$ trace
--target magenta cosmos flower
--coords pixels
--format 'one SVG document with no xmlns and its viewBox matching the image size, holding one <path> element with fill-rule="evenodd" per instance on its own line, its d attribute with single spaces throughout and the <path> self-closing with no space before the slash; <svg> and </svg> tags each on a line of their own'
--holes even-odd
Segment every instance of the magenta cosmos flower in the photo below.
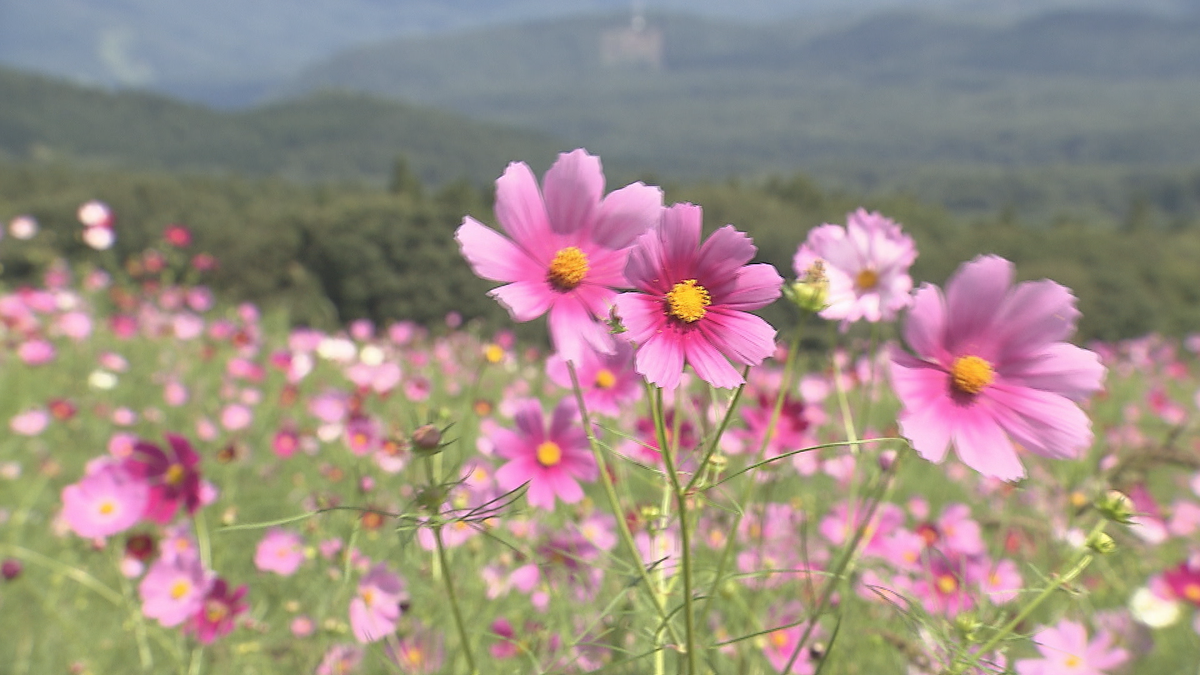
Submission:
<svg viewBox="0 0 1200 675">
<path fill-rule="evenodd" d="M 567 503 L 579 502 L 584 493 L 578 481 L 594 481 L 599 475 L 583 429 L 573 423 L 579 412 L 568 398 L 561 401 L 555 409 L 547 427 L 540 402 L 530 399 L 522 403 L 515 415 L 516 430 L 498 429 L 491 435 L 497 454 L 508 460 L 494 475 L 500 490 L 511 491 L 528 482 L 527 498 L 531 505 L 549 510 L 554 509 L 556 497 Z"/>
<path fill-rule="evenodd" d="M 184 633 L 193 633 L 201 644 L 210 644 L 218 638 L 228 634 L 234 629 L 238 617 L 248 610 L 248 605 L 242 601 L 248 589 L 245 584 L 231 591 L 225 579 L 217 578 L 210 587 L 199 610 L 192 616 L 184 626 Z"/>
<path fill-rule="evenodd" d="M 145 517 L 160 524 L 167 524 L 174 518 L 179 506 L 183 505 L 190 516 L 202 505 L 202 483 L 198 467 L 200 458 L 185 438 L 174 434 L 167 434 L 167 450 L 147 441 L 138 441 L 134 446 L 132 454 L 124 466 L 133 474 L 150 485 L 150 498 L 146 508 Z"/>
<path fill-rule="evenodd" d="M 1044 628 L 1034 635 L 1033 639 L 1041 653 L 1041 659 L 1022 659 L 1015 663 L 1017 675 L 1103 675 L 1122 665 L 1129 660 L 1129 652 L 1120 648 L 1112 648 L 1112 635 L 1102 630 L 1090 642 L 1084 625 L 1063 619 L 1056 626 Z"/>
<path fill-rule="evenodd" d="M 463 254 L 479 277 L 507 283 L 489 292 L 507 309 L 515 321 L 529 321 L 549 312 L 549 332 L 556 350 L 575 362 L 586 345 L 607 354 L 614 348 L 606 326 L 597 319 L 607 317 L 615 290 L 628 286 L 623 275 L 629 247 L 637 236 L 657 223 L 662 209 L 662 190 L 637 182 L 604 196 L 604 180 L 600 160 L 581 149 L 560 156 L 544 177 L 542 192 L 530 168 L 525 163 L 511 163 L 496 184 L 495 216 L 511 240 L 467 216 L 455 235 Z"/>
<path fill-rule="evenodd" d="M 1100 388 L 1105 370 L 1096 354 L 1062 341 L 1073 332 L 1079 313 L 1069 289 L 1048 280 L 1013 285 L 1013 264 L 996 256 L 983 256 L 963 265 L 948 282 L 945 296 L 939 288 L 928 284 L 919 289 L 902 332 L 914 355 L 893 350 L 891 369 L 893 385 L 903 407 L 898 419 L 901 430 L 917 452 L 934 463 L 942 461 L 951 442 L 962 462 L 986 476 L 1015 481 L 1025 475 L 1013 441 L 1030 451 L 1050 458 L 1074 458 L 1091 445 L 1092 435 L 1089 418 L 1076 404 Z"/>
<path fill-rule="evenodd" d="M 691 204 L 677 204 L 665 210 L 660 227 L 642 235 L 631 252 L 625 274 L 637 291 L 617 296 L 615 303 L 628 339 L 638 345 L 635 369 L 653 384 L 669 390 L 678 386 L 685 363 L 691 365 L 699 377 L 715 387 L 732 388 L 744 382 L 740 373 L 729 361 L 744 365 L 757 365 L 775 351 L 775 330 L 762 319 L 747 312 L 767 305 L 779 297 L 783 280 L 770 264 L 747 264 L 758 251 L 748 236 L 728 225 L 716 231 L 701 245 L 701 208 Z"/>
<path fill-rule="evenodd" d="M 797 277 L 803 277 L 817 260 L 823 261 L 825 274 L 829 284 L 827 301 L 828 305 L 819 315 L 825 319 L 842 321 L 844 326 L 861 319 L 871 322 L 890 321 L 911 302 L 912 280 L 907 271 L 918 255 L 912 238 L 902 232 L 899 224 L 877 213 L 860 209 L 847 215 L 847 227 L 825 224 L 811 230 L 795 256 L 793 263 Z"/>
</svg>

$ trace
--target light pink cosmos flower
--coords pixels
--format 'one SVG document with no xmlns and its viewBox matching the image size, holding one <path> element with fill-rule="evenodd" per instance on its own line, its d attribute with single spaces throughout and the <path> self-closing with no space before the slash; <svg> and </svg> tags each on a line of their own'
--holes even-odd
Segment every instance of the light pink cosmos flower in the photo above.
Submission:
<svg viewBox="0 0 1200 675">
<path fill-rule="evenodd" d="M 1084 625 L 1063 619 L 1056 626 L 1044 628 L 1033 636 L 1043 658 L 1018 660 L 1015 664 L 1017 675 L 1104 675 L 1128 661 L 1130 654 L 1123 648 L 1111 648 L 1112 636 L 1105 631 L 1099 631 L 1094 639 L 1089 641 Z"/>
<path fill-rule="evenodd" d="M 143 603 L 143 613 L 146 617 L 156 619 L 166 628 L 181 624 L 200 611 L 213 580 L 198 558 L 178 557 L 172 560 L 160 558 L 150 569 L 139 585 L 139 594 Z"/>
<path fill-rule="evenodd" d="M 495 478 L 500 489 L 506 492 L 514 490 L 528 482 L 527 498 L 531 505 L 549 510 L 554 509 L 556 497 L 567 503 L 574 503 L 582 499 L 584 492 L 577 481 L 593 481 L 599 476 L 595 461 L 589 450 L 587 438 L 583 429 L 573 423 L 578 411 L 569 399 L 562 400 L 555 409 L 547 427 L 540 402 L 534 398 L 522 402 L 515 415 L 516 431 L 501 428 L 494 431 L 492 437 L 497 455 L 510 460 L 496 471 Z"/>
<path fill-rule="evenodd" d="M 569 360 L 577 361 L 586 345 L 606 354 L 614 349 L 607 327 L 598 320 L 607 317 L 616 288 L 627 287 L 624 273 L 628 250 L 635 238 L 658 222 L 662 208 L 661 189 L 636 182 L 604 196 L 604 179 L 600 159 L 580 149 L 561 155 L 545 175 L 541 192 L 530 168 L 525 163 L 511 163 L 496 184 L 495 214 L 510 239 L 467 216 L 455 235 L 463 254 L 479 277 L 507 283 L 489 293 L 505 306 L 515 321 L 529 321 L 549 312 L 549 332 L 556 350 Z"/>
<path fill-rule="evenodd" d="M 26 436 L 35 436 L 39 435 L 47 428 L 50 418 L 49 412 L 43 408 L 35 408 L 25 411 L 13 417 L 10 423 L 10 429 L 15 433 Z"/>
<path fill-rule="evenodd" d="M 290 576 L 296 572 L 305 559 L 303 540 L 300 535 L 281 528 L 270 528 L 259 543 L 257 547 L 254 561 L 256 568 L 262 571 L 269 571 L 284 576 Z"/>
<path fill-rule="evenodd" d="M 1069 289 L 1048 280 L 1013 285 L 1013 264 L 996 256 L 983 256 L 963 265 L 947 283 L 946 293 L 928 284 L 919 289 L 903 330 L 913 354 L 892 350 L 892 383 L 903 407 L 898 419 L 901 431 L 920 455 L 933 462 L 941 462 L 952 442 L 961 461 L 985 476 L 1008 480 L 1020 479 L 1025 473 L 1013 442 L 1037 454 L 1054 458 L 1074 458 L 1091 445 L 1092 435 L 1089 419 L 1076 403 L 1100 389 L 1105 370 L 1096 354 L 1062 341 L 1073 332 L 1079 313 Z"/>
<path fill-rule="evenodd" d="M 380 640 L 395 631 L 400 616 L 402 612 L 401 604 L 407 602 L 408 596 L 402 578 L 388 570 L 385 563 L 378 563 L 367 572 L 360 581 L 356 595 L 350 604 L 350 618 L 351 628 L 357 640 L 363 644 Z"/>
<path fill-rule="evenodd" d="M 825 319 L 842 321 L 843 327 L 862 318 L 870 322 L 890 321 L 911 302 L 912 280 L 907 271 L 918 255 L 912 238 L 901 232 L 900 225 L 876 212 L 868 212 L 861 208 L 847 216 L 847 227 L 825 224 L 811 230 L 794 257 L 793 264 L 798 277 L 803 277 L 817 260 L 823 261 L 828 284 L 827 307 L 819 313 Z"/>
<path fill-rule="evenodd" d="M 665 389 L 674 389 L 679 383 L 685 363 L 690 364 L 699 377 L 715 387 L 730 388 L 740 385 L 744 378 L 728 360 L 744 365 L 758 365 L 775 351 L 775 330 L 762 319 L 747 312 L 767 305 L 779 297 L 783 280 L 770 264 L 747 264 L 758 251 L 748 236 L 728 225 L 716 231 L 701 245 L 701 208 L 691 204 L 678 204 L 666 209 L 659 227 L 642 235 L 631 252 L 625 274 L 638 292 L 621 294 L 614 302 L 626 330 L 624 337 L 638 345 L 635 368 L 652 383 Z"/>
<path fill-rule="evenodd" d="M 63 518 L 72 531 L 83 537 L 104 537 L 124 531 L 140 521 L 148 503 L 150 489 L 147 483 L 138 479 L 121 464 L 110 460 L 101 462 L 78 483 L 66 486 L 62 492 L 63 506 Z"/>
</svg>

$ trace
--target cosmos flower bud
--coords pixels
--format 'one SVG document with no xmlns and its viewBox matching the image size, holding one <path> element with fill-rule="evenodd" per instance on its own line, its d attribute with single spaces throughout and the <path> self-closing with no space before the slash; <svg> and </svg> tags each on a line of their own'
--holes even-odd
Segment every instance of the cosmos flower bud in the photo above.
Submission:
<svg viewBox="0 0 1200 675">
<path fill-rule="evenodd" d="M 1096 507 L 1104 517 L 1112 521 L 1123 524 L 1130 524 L 1134 511 L 1134 505 L 1130 497 L 1116 490 L 1111 490 L 1097 501 Z"/>
<path fill-rule="evenodd" d="M 412 433 L 411 438 L 412 446 L 415 450 L 424 454 L 431 454 L 436 452 L 441 449 L 442 431 L 433 425 L 427 424 L 419 427 Z"/>
<path fill-rule="evenodd" d="M 19 560 L 8 558 L 3 561 L 0 565 L 0 574 L 5 580 L 10 581 L 15 579 L 21 574 L 23 567 Z"/>
<path fill-rule="evenodd" d="M 1095 532 L 1089 536 L 1086 542 L 1086 546 L 1091 550 L 1102 555 L 1106 555 L 1113 552 L 1116 548 L 1116 544 L 1112 537 L 1103 532 Z"/>
<path fill-rule="evenodd" d="M 817 259 L 807 268 L 801 278 L 783 287 L 783 295 L 791 302 L 805 312 L 816 313 L 825 309 L 828 305 L 829 282 L 825 272 L 824 260 Z"/>
</svg>

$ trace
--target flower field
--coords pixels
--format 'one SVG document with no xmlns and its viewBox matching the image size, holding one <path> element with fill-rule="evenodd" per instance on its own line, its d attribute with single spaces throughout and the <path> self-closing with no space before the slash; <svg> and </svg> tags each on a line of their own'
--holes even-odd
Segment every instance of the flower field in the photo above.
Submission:
<svg viewBox="0 0 1200 675">
<path fill-rule="evenodd" d="M 1014 673 L 1032 675 L 1200 672 L 1200 465 L 1194 420 L 1200 400 L 1200 340 L 1152 336 L 1114 343 L 1072 344 L 1078 313 L 1072 291 L 1050 280 L 1018 281 L 1014 264 L 982 252 L 947 279 L 915 288 L 907 270 L 919 253 L 898 222 L 862 209 L 797 237 L 794 270 L 754 262 L 753 224 L 703 223 L 702 205 L 663 204 L 661 190 L 637 183 L 606 193 L 599 159 L 577 151 L 562 155 L 542 180 L 517 162 L 497 181 L 496 228 L 466 214 L 457 238 L 464 258 L 516 321 L 546 321 L 551 347 L 489 332 L 453 313 L 440 325 L 354 321 L 336 332 L 291 326 L 278 310 L 226 303 L 205 287 L 221 262 L 192 250 L 187 227 L 165 223 L 161 244 L 118 266 L 104 256 L 120 231 L 100 201 L 80 207 L 81 239 L 98 252 L 89 266 L 46 265 L 40 286 L 4 289 L 0 466 L 0 673 L 318 673 Z M 753 312 L 775 302 L 790 304 L 795 322 L 773 327 Z M 37 237 L 34 219 L 6 213 L 11 238 Z"/>
</svg>

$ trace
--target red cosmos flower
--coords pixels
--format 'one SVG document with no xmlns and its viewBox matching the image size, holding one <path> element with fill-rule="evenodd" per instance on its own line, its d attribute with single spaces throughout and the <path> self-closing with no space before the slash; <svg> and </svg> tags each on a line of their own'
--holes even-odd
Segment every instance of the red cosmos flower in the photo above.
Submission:
<svg viewBox="0 0 1200 675">
<path fill-rule="evenodd" d="M 164 241 L 170 245 L 177 248 L 187 248 L 192 242 L 192 232 L 186 226 L 179 224 L 170 224 L 164 229 L 163 236 Z"/>
</svg>

